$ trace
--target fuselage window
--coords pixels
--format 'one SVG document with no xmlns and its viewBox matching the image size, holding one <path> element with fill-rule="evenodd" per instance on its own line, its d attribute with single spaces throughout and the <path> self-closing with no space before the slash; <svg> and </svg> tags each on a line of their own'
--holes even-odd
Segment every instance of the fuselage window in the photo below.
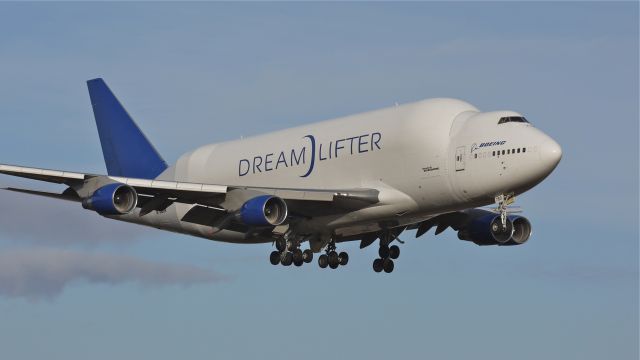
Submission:
<svg viewBox="0 0 640 360">
<path fill-rule="evenodd" d="M 477 158 L 477 154 L 474 154 L 474 158 L 478 159 Z"/>
<path fill-rule="evenodd" d="M 526 148 L 523 148 L 522 151 L 523 153 L 526 152 Z"/>
<path fill-rule="evenodd" d="M 517 153 L 520 153 L 520 150 L 522 149 L 518 148 L 517 151 Z"/>
<path fill-rule="evenodd" d="M 507 154 L 510 154 L 510 150 L 508 148 L 507 150 Z"/>
<path fill-rule="evenodd" d="M 502 150 L 502 155 L 505 155 L 505 150 Z"/>
<path fill-rule="evenodd" d="M 516 153 L 515 149 L 512 149 L 512 154 L 515 154 Z"/>
</svg>

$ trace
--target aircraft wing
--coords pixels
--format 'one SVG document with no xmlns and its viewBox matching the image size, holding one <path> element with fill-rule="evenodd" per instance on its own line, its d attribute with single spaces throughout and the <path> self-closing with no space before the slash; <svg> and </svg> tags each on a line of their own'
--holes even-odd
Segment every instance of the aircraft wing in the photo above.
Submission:
<svg viewBox="0 0 640 360">
<path fill-rule="evenodd" d="M 182 197 L 204 196 L 218 194 L 223 194 L 227 192 L 227 187 L 220 185 L 154 180 L 119 177 L 54 170 L 0 164 L 0 173 L 15 176 L 54 183 L 65 184 L 71 187 L 75 187 L 82 184 L 87 180 L 98 177 L 104 177 L 116 182 L 128 185 L 132 187 L 140 194 L 153 196 L 160 195 L 164 195 L 177 198 Z"/>
<path fill-rule="evenodd" d="M 66 184 L 70 186 L 84 181 L 87 175 L 79 173 L 55 170 L 43 169 L 0 164 L 0 173 L 15 176 L 48 182 L 62 184 Z"/>
<path fill-rule="evenodd" d="M 74 189 L 82 187 L 85 182 L 94 178 L 100 178 L 108 182 L 116 182 L 132 186 L 140 196 L 139 205 L 143 207 L 148 204 L 145 212 L 165 208 L 174 202 L 193 204 L 215 205 L 220 203 L 225 194 L 232 190 L 249 191 L 277 196 L 291 203 L 295 209 L 308 206 L 300 206 L 301 203 L 318 202 L 333 206 L 338 205 L 343 208 L 360 208 L 378 202 L 378 191 L 373 189 L 330 190 L 322 189 L 297 189 L 224 185 L 144 179 L 82 173 L 0 164 L 0 173 L 8 175 L 67 185 Z M 45 196 L 57 197 L 56 194 L 11 188 L 9 190 Z"/>
</svg>

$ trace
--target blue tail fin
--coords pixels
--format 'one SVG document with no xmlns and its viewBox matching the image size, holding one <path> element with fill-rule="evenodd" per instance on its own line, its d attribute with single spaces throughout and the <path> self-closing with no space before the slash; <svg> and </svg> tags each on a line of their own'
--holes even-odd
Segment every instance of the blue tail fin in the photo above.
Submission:
<svg viewBox="0 0 640 360">
<path fill-rule="evenodd" d="M 88 88 L 108 174 L 112 176 L 116 176 L 149 179 L 154 179 L 167 168 L 167 164 L 158 153 L 102 79 L 98 78 L 87 81 Z"/>
</svg>

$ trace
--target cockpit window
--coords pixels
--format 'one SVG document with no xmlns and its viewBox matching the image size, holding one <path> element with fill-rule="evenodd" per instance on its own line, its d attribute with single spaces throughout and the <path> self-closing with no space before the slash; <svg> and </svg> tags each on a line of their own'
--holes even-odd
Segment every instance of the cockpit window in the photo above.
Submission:
<svg viewBox="0 0 640 360">
<path fill-rule="evenodd" d="M 504 117 L 500 118 L 498 124 L 508 123 L 509 122 L 513 122 L 528 123 L 528 122 L 524 117 L 518 116 L 511 116 L 509 117 Z"/>
</svg>

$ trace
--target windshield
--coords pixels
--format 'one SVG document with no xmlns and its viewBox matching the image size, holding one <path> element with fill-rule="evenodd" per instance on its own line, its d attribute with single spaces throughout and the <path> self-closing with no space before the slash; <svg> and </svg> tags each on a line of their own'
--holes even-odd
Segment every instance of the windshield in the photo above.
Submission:
<svg viewBox="0 0 640 360">
<path fill-rule="evenodd" d="M 504 117 L 500 118 L 498 124 L 509 123 L 507 122 L 511 122 L 530 123 L 524 117 L 520 116 L 512 116 L 508 117 Z"/>
</svg>

